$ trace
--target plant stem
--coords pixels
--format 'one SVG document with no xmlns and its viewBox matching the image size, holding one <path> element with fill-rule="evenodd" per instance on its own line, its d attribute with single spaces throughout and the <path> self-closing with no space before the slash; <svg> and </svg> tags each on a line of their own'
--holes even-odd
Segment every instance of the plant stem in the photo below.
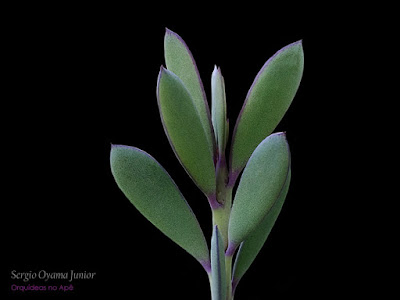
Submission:
<svg viewBox="0 0 400 300">
<path fill-rule="evenodd" d="M 226 251 L 228 247 L 228 234 L 229 220 L 231 211 L 232 201 L 232 196 L 233 184 L 229 184 L 228 175 L 228 171 L 225 159 L 225 155 L 220 155 L 217 162 L 216 171 L 217 182 L 216 183 L 217 188 L 216 195 L 216 201 L 219 206 L 212 209 L 212 218 L 213 228 L 216 224 L 223 240 L 224 250 Z M 221 270 L 222 272 L 226 272 L 226 282 L 227 296 L 226 300 L 233 300 L 232 289 L 232 255 L 226 256 L 225 254 L 225 270 Z M 210 288 L 212 283 L 212 278 L 210 277 Z"/>
<path fill-rule="evenodd" d="M 217 208 L 212 211 L 213 227 L 217 225 L 219 229 L 223 239 L 224 243 L 224 248 L 226 251 L 228 244 L 228 228 L 231 209 L 232 197 L 232 188 L 228 188 L 223 191 L 218 192 L 219 199 L 223 200 L 223 204 L 221 207 Z"/>
<path fill-rule="evenodd" d="M 210 288 L 211 298 L 213 300 L 212 298 L 213 294 L 212 289 L 212 279 L 211 272 L 208 272 L 207 274 L 208 276 Z"/>
<path fill-rule="evenodd" d="M 222 185 L 218 185 L 219 188 L 217 192 L 217 199 L 220 204 L 222 204 L 221 207 L 212 210 L 213 227 L 217 225 L 222 237 L 224 245 L 224 250 L 226 250 L 228 246 L 228 230 L 232 201 L 232 187 L 228 187 L 225 183 Z M 227 287 L 227 300 L 231 300 L 231 295 L 232 287 L 231 283 L 232 263 L 232 256 L 225 256 L 225 267 Z"/>
<path fill-rule="evenodd" d="M 232 273 L 232 260 L 233 256 L 225 256 L 226 275 L 227 281 L 227 300 L 231 300 L 232 298 L 232 279 L 231 281 Z"/>
</svg>

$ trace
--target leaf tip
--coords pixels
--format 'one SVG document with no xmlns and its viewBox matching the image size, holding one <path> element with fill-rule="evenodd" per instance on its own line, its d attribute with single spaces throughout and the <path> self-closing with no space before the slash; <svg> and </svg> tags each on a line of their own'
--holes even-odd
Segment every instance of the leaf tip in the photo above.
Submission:
<svg viewBox="0 0 400 300">
<path fill-rule="evenodd" d="M 136 151 L 140 151 L 141 150 L 135 147 L 131 146 L 130 146 L 119 144 L 111 144 L 111 150 L 118 149 L 118 148 L 122 148 Z"/>
<path fill-rule="evenodd" d="M 161 65 L 160 68 L 160 74 L 164 73 L 167 69 L 163 66 L 165 65 Z"/>
<path fill-rule="evenodd" d="M 162 65 L 161 64 L 160 69 L 157 80 L 157 84 L 156 89 L 157 93 L 156 94 L 158 99 L 159 93 L 159 88 L 161 77 L 166 73 L 167 69 Z"/>
<path fill-rule="evenodd" d="M 111 147 L 111 151 L 112 150 L 116 148 L 122 147 L 124 145 L 110 143 Z"/>
<path fill-rule="evenodd" d="M 286 131 L 281 131 L 283 132 L 277 132 L 273 133 L 265 138 L 259 145 L 261 145 L 263 143 L 267 142 L 267 140 L 274 139 L 279 139 L 284 143 L 285 143 L 287 148 L 289 149 L 289 144 L 287 138 Z"/>
<path fill-rule="evenodd" d="M 171 35 L 176 35 L 176 33 L 169 29 L 170 28 L 165 27 L 165 34 L 166 36 Z"/>
<path fill-rule="evenodd" d="M 297 51 L 302 52 L 303 52 L 303 45 L 302 47 L 303 40 L 301 39 L 297 41 L 290 44 L 282 49 L 283 50 L 285 50 L 287 48 L 293 48 L 297 47 Z"/>
<path fill-rule="evenodd" d="M 213 74 L 217 74 L 221 76 L 222 76 L 221 69 L 219 66 L 215 65 L 214 64 Z"/>
<path fill-rule="evenodd" d="M 165 28 L 165 39 L 171 38 L 174 39 L 174 38 L 184 45 L 187 49 L 187 47 L 185 43 L 181 37 L 180 35 L 175 32 L 171 30 L 166 27 Z"/>
<path fill-rule="evenodd" d="M 286 131 L 281 131 L 283 132 L 278 132 L 274 133 L 274 135 L 279 136 L 281 136 L 286 139 Z"/>
</svg>

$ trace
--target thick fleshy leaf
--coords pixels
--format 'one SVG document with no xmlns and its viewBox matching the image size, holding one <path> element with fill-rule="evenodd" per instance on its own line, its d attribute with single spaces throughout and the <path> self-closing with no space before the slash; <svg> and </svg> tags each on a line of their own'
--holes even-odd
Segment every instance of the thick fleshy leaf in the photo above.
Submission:
<svg viewBox="0 0 400 300">
<path fill-rule="evenodd" d="M 224 244 L 220 233 L 218 229 L 218 226 L 214 226 L 212 238 L 211 243 L 211 272 L 212 278 L 211 291 L 213 300 L 225 300 L 227 292 L 227 283 L 225 265 Z"/>
<path fill-rule="evenodd" d="M 215 195 L 216 183 L 212 147 L 207 138 L 198 113 L 196 109 L 190 94 L 178 76 L 172 72 L 162 67 L 159 74 L 157 88 L 157 96 L 160 113 L 165 132 L 176 155 L 183 166 L 193 180 L 206 195 Z"/>
<path fill-rule="evenodd" d="M 184 41 L 178 34 L 168 29 L 167 28 L 164 40 L 165 61 L 167 69 L 171 71 L 180 78 L 191 95 L 200 117 L 201 122 L 205 130 L 207 139 L 212 146 L 213 144 L 213 151 L 215 146 L 215 141 L 212 130 L 210 112 L 203 85 L 193 55 Z"/>
<path fill-rule="evenodd" d="M 286 180 L 290 164 L 290 156 L 289 147 L 284 133 L 275 133 L 264 139 L 254 151 L 249 160 L 244 170 L 238 186 L 232 208 L 229 224 L 229 240 L 230 248 L 238 245 L 245 240 L 258 226 L 277 201 Z"/>
<path fill-rule="evenodd" d="M 274 225 L 276 221 L 284 203 L 287 194 L 289 189 L 291 174 L 290 169 L 288 175 L 278 199 L 269 212 L 258 226 L 248 237 L 240 246 L 235 262 L 234 266 L 233 275 L 233 286 L 236 287 L 239 281 L 251 265 L 266 241 L 270 232 Z"/>
<path fill-rule="evenodd" d="M 174 182 L 166 171 L 155 159 L 145 152 L 137 148 L 120 145 L 113 145 L 111 151 L 110 157 L 111 171 L 118 186 L 139 212 L 167 236 L 193 256 L 203 265 L 210 261 L 207 243 L 201 228 L 193 212 Z"/>
<path fill-rule="evenodd" d="M 227 140 L 228 129 L 226 109 L 226 103 L 225 86 L 224 79 L 222 75 L 221 70 L 215 66 L 212 75 L 211 79 L 212 101 L 211 100 L 212 106 L 211 105 L 212 122 L 213 126 L 216 140 L 216 144 L 218 148 L 218 152 L 221 154 L 224 154 Z"/>
<path fill-rule="evenodd" d="M 301 40 L 287 46 L 281 49 L 266 62 L 256 77 L 247 95 L 243 106 L 236 123 L 233 135 L 231 154 L 231 164 L 232 174 L 237 175 L 243 168 L 254 150 L 261 141 L 266 137 L 271 134 L 283 117 L 290 105 L 295 95 L 300 83 L 302 77 L 304 61 L 303 50 Z"/>
</svg>

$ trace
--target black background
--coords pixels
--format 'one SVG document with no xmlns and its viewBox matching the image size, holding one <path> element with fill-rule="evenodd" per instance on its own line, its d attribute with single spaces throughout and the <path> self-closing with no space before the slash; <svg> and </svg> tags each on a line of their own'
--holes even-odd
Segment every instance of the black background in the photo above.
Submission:
<svg viewBox="0 0 400 300">
<path fill-rule="evenodd" d="M 109 169 L 109 153 L 111 143 L 135 146 L 149 153 L 159 161 L 174 179 L 196 214 L 207 237 L 211 236 L 211 214 L 206 199 L 190 180 L 174 156 L 161 125 L 156 100 L 156 81 L 160 66 L 164 64 L 163 39 L 166 27 L 178 33 L 186 41 L 196 60 L 209 101 L 211 74 L 215 64 L 221 67 L 225 81 L 231 132 L 250 85 L 265 61 L 279 49 L 302 38 L 305 56 L 305 68 L 301 85 L 293 103 L 276 131 L 286 131 L 292 154 L 292 184 L 282 212 L 266 244 L 255 262 L 239 284 L 235 299 L 285 299 L 289 297 L 313 296 L 321 298 L 344 291 L 355 284 L 354 277 L 359 272 L 357 258 L 348 243 L 353 229 L 343 226 L 349 217 L 337 202 L 342 195 L 338 190 L 347 188 L 346 173 L 336 177 L 344 129 L 337 120 L 345 118 L 339 108 L 344 99 L 336 97 L 335 88 L 344 85 L 343 77 L 337 77 L 345 50 L 341 28 L 309 20 L 306 15 L 299 14 L 290 19 L 285 13 L 260 12 L 254 16 L 248 12 L 199 14 L 179 12 L 174 15 L 155 5 L 153 9 L 98 6 L 88 7 L 42 8 L 15 10 L 6 25 L 8 54 L 7 59 L 7 108 L 2 110 L 6 119 L 3 163 L 7 166 L 7 189 L 11 189 L 10 196 L 5 196 L 5 233 L 7 249 L 4 288 L 8 295 L 15 297 L 23 294 L 10 291 L 10 284 L 19 282 L 10 278 L 11 270 L 64 272 L 72 269 L 97 273 L 95 279 L 76 282 L 73 293 L 56 293 L 61 296 L 118 296 L 127 295 L 133 299 L 210 299 L 207 275 L 195 260 L 163 235 L 141 216 L 117 188 Z M 263 9 L 254 7 L 253 13 Z M 52 296 L 44 292 L 41 297 Z"/>
</svg>

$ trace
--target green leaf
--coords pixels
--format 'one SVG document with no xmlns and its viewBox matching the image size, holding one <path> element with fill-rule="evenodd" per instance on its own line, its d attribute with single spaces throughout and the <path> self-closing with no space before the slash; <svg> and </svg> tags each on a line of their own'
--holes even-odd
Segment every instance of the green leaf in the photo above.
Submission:
<svg viewBox="0 0 400 300">
<path fill-rule="evenodd" d="M 224 244 L 220 233 L 218 229 L 218 226 L 214 226 L 212 238 L 211 243 L 211 268 L 212 282 L 211 286 L 212 298 L 214 300 L 226 300 L 227 288 L 227 281 L 226 274 L 225 265 Z"/>
<path fill-rule="evenodd" d="M 236 123 L 233 135 L 231 153 L 231 165 L 232 173 L 236 175 L 241 171 L 254 150 L 261 141 L 266 137 L 271 134 L 283 117 L 290 105 L 300 84 L 303 72 L 304 58 L 302 44 L 300 40 L 281 49 L 266 62 L 256 77 L 248 93 L 243 106 Z"/>
<path fill-rule="evenodd" d="M 178 34 L 166 28 L 164 42 L 165 60 L 167 69 L 176 74 L 182 81 L 191 95 L 200 117 L 201 122 L 204 128 L 208 142 L 212 145 L 214 154 L 215 141 L 212 130 L 210 112 L 203 85 L 193 55 L 184 41 Z"/>
<path fill-rule="evenodd" d="M 278 199 L 269 212 L 262 221 L 257 227 L 240 246 L 239 250 L 237 254 L 234 266 L 233 275 L 233 284 L 235 288 L 239 281 L 251 265 L 266 241 L 270 232 L 274 225 L 276 221 L 284 203 L 289 188 L 291 175 L 290 169 L 285 183 L 280 194 Z"/>
<path fill-rule="evenodd" d="M 258 226 L 276 202 L 280 194 L 286 180 L 289 169 L 290 161 L 290 156 L 289 147 L 284 133 L 275 133 L 264 139 L 254 151 L 249 160 L 244 170 L 239 184 L 237 190 L 233 204 L 229 224 L 229 242 L 231 249 L 233 245 L 238 245 L 245 240 Z"/>
<path fill-rule="evenodd" d="M 217 145 L 218 149 L 220 155 L 224 154 L 227 141 L 228 129 L 226 109 L 226 103 L 225 86 L 224 79 L 222 75 L 221 70 L 215 66 L 212 74 L 211 81 L 212 99 L 211 104 L 212 122 L 214 130 Z"/>
<path fill-rule="evenodd" d="M 210 261 L 208 247 L 201 228 L 195 216 L 190 207 L 169 175 L 165 170 L 155 159 L 145 152 L 137 148 L 120 145 L 113 145 L 111 151 L 110 157 L 111 171 L 118 186 L 139 212 L 168 237 L 197 259 L 203 265 Z"/>
<path fill-rule="evenodd" d="M 213 158 L 212 146 L 207 138 L 206 133 L 202 125 L 201 120 L 193 102 L 192 98 L 182 82 L 174 73 L 162 67 L 160 71 L 158 79 L 157 92 L 158 103 L 161 117 L 165 132 L 176 155 L 187 172 L 200 189 L 208 196 L 215 195 L 216 184 L 215 175 L 215 168 Z"/>
</svg>

